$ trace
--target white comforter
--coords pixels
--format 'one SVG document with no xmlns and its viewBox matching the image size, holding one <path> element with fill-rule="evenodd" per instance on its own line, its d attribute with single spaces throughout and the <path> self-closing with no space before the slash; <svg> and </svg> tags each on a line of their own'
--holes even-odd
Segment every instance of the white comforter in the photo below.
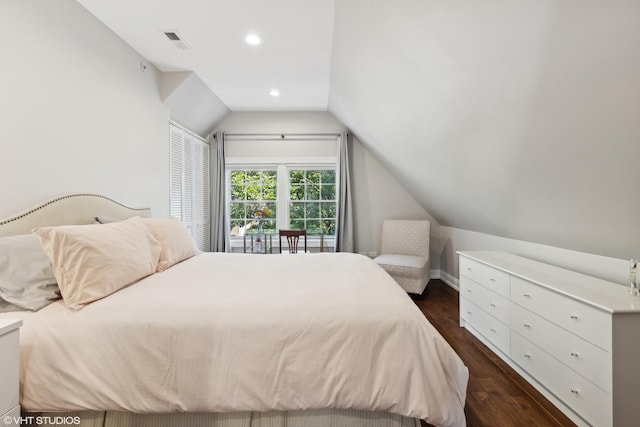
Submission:
<svg viewBox="0 0 640 427">
<path fill-rule="evenodd" d="M 280 255 L 253 255 L 204 253 L 145 279 L 77 312 L 67 310 L 59 300 L 38 312 L 3 313 L 2 317 L 22 318 L 21 341 L 21 405 L 27 411 L 89 410 L 121 410 L 139 412 L 205 411 L 214 412 L 313 409 L 330 407 L 386 411 L 427 420 L 434 425 L 465 426 L 464 409 L 468 369 L 405 293 L 383 270 L 364 256 L 349 254 Z"/>
</svg>

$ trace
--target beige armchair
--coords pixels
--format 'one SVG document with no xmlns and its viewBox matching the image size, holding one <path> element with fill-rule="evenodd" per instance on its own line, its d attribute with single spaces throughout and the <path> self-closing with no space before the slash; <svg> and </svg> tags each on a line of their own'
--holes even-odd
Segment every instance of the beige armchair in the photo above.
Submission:
<svg viewBox="0 0 640 427">
<path fill-rule="evenodd" d="M 422 294 L 430 279 L 429 239 L 430 235 L 430 220 L 408 220 L 388 219 L 383 222 L 382 230 L 380 255 L 373 260 L 387 271 L 402 288 L 409 293 Z"/>
</svg>

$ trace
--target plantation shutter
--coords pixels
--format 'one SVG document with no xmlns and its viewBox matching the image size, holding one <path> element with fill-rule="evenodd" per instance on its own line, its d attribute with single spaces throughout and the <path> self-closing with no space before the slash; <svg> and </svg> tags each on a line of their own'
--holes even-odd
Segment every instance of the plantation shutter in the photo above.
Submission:
<svg viewBox="0 0 640 427">
<path fill-rule="evenodd" d="M 203 251 L 209 251 L 210 243 L 209 174 L 209 145 L 205 140 L 176 124 L 170 123 L 170 172 L 171 178 L 170 215 L 181 220 L 191 234 L 198 248 Z"/>
</svg>

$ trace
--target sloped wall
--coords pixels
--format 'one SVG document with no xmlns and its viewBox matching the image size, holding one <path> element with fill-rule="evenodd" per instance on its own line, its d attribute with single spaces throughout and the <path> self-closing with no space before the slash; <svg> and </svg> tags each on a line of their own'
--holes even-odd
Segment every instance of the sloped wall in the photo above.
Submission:
<svg viewBox="0 0 640 427">
<path fill-rule="evenodd" d="M 640 256 L 639 216 L 640 122 L 640 2 L 624 0 L 533 0 L 514 2 L 504 0 L 440 2 L 403 0 L 392 2 L 336 1 L 331 88 L 328 110 L 355 132 L 367 149 L 374 153 L 416 200 L 445 226 L 623 259 Z"/>
</svg>

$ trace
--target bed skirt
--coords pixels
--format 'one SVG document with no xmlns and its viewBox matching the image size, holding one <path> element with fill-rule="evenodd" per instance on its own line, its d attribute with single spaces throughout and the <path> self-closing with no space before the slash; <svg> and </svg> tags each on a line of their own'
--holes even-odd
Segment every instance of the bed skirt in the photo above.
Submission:
<svg viewBox="0 0 640 427">
<path fill-rule="evenodd" d="M 420 420 L 383 412 L 377 412 L 353 410 L 325 409 L 323 410 L 252 412 L 222 413 L 187 413 L 141 414 L 126 412 L 109 411 L 105 412 L 91 411 L 57 412 L 22 412 L 23 425 L 35 425 L 49 427 L 69 426 L 92 427 L 347 427 L 420 427 Z"/>
</svg>

